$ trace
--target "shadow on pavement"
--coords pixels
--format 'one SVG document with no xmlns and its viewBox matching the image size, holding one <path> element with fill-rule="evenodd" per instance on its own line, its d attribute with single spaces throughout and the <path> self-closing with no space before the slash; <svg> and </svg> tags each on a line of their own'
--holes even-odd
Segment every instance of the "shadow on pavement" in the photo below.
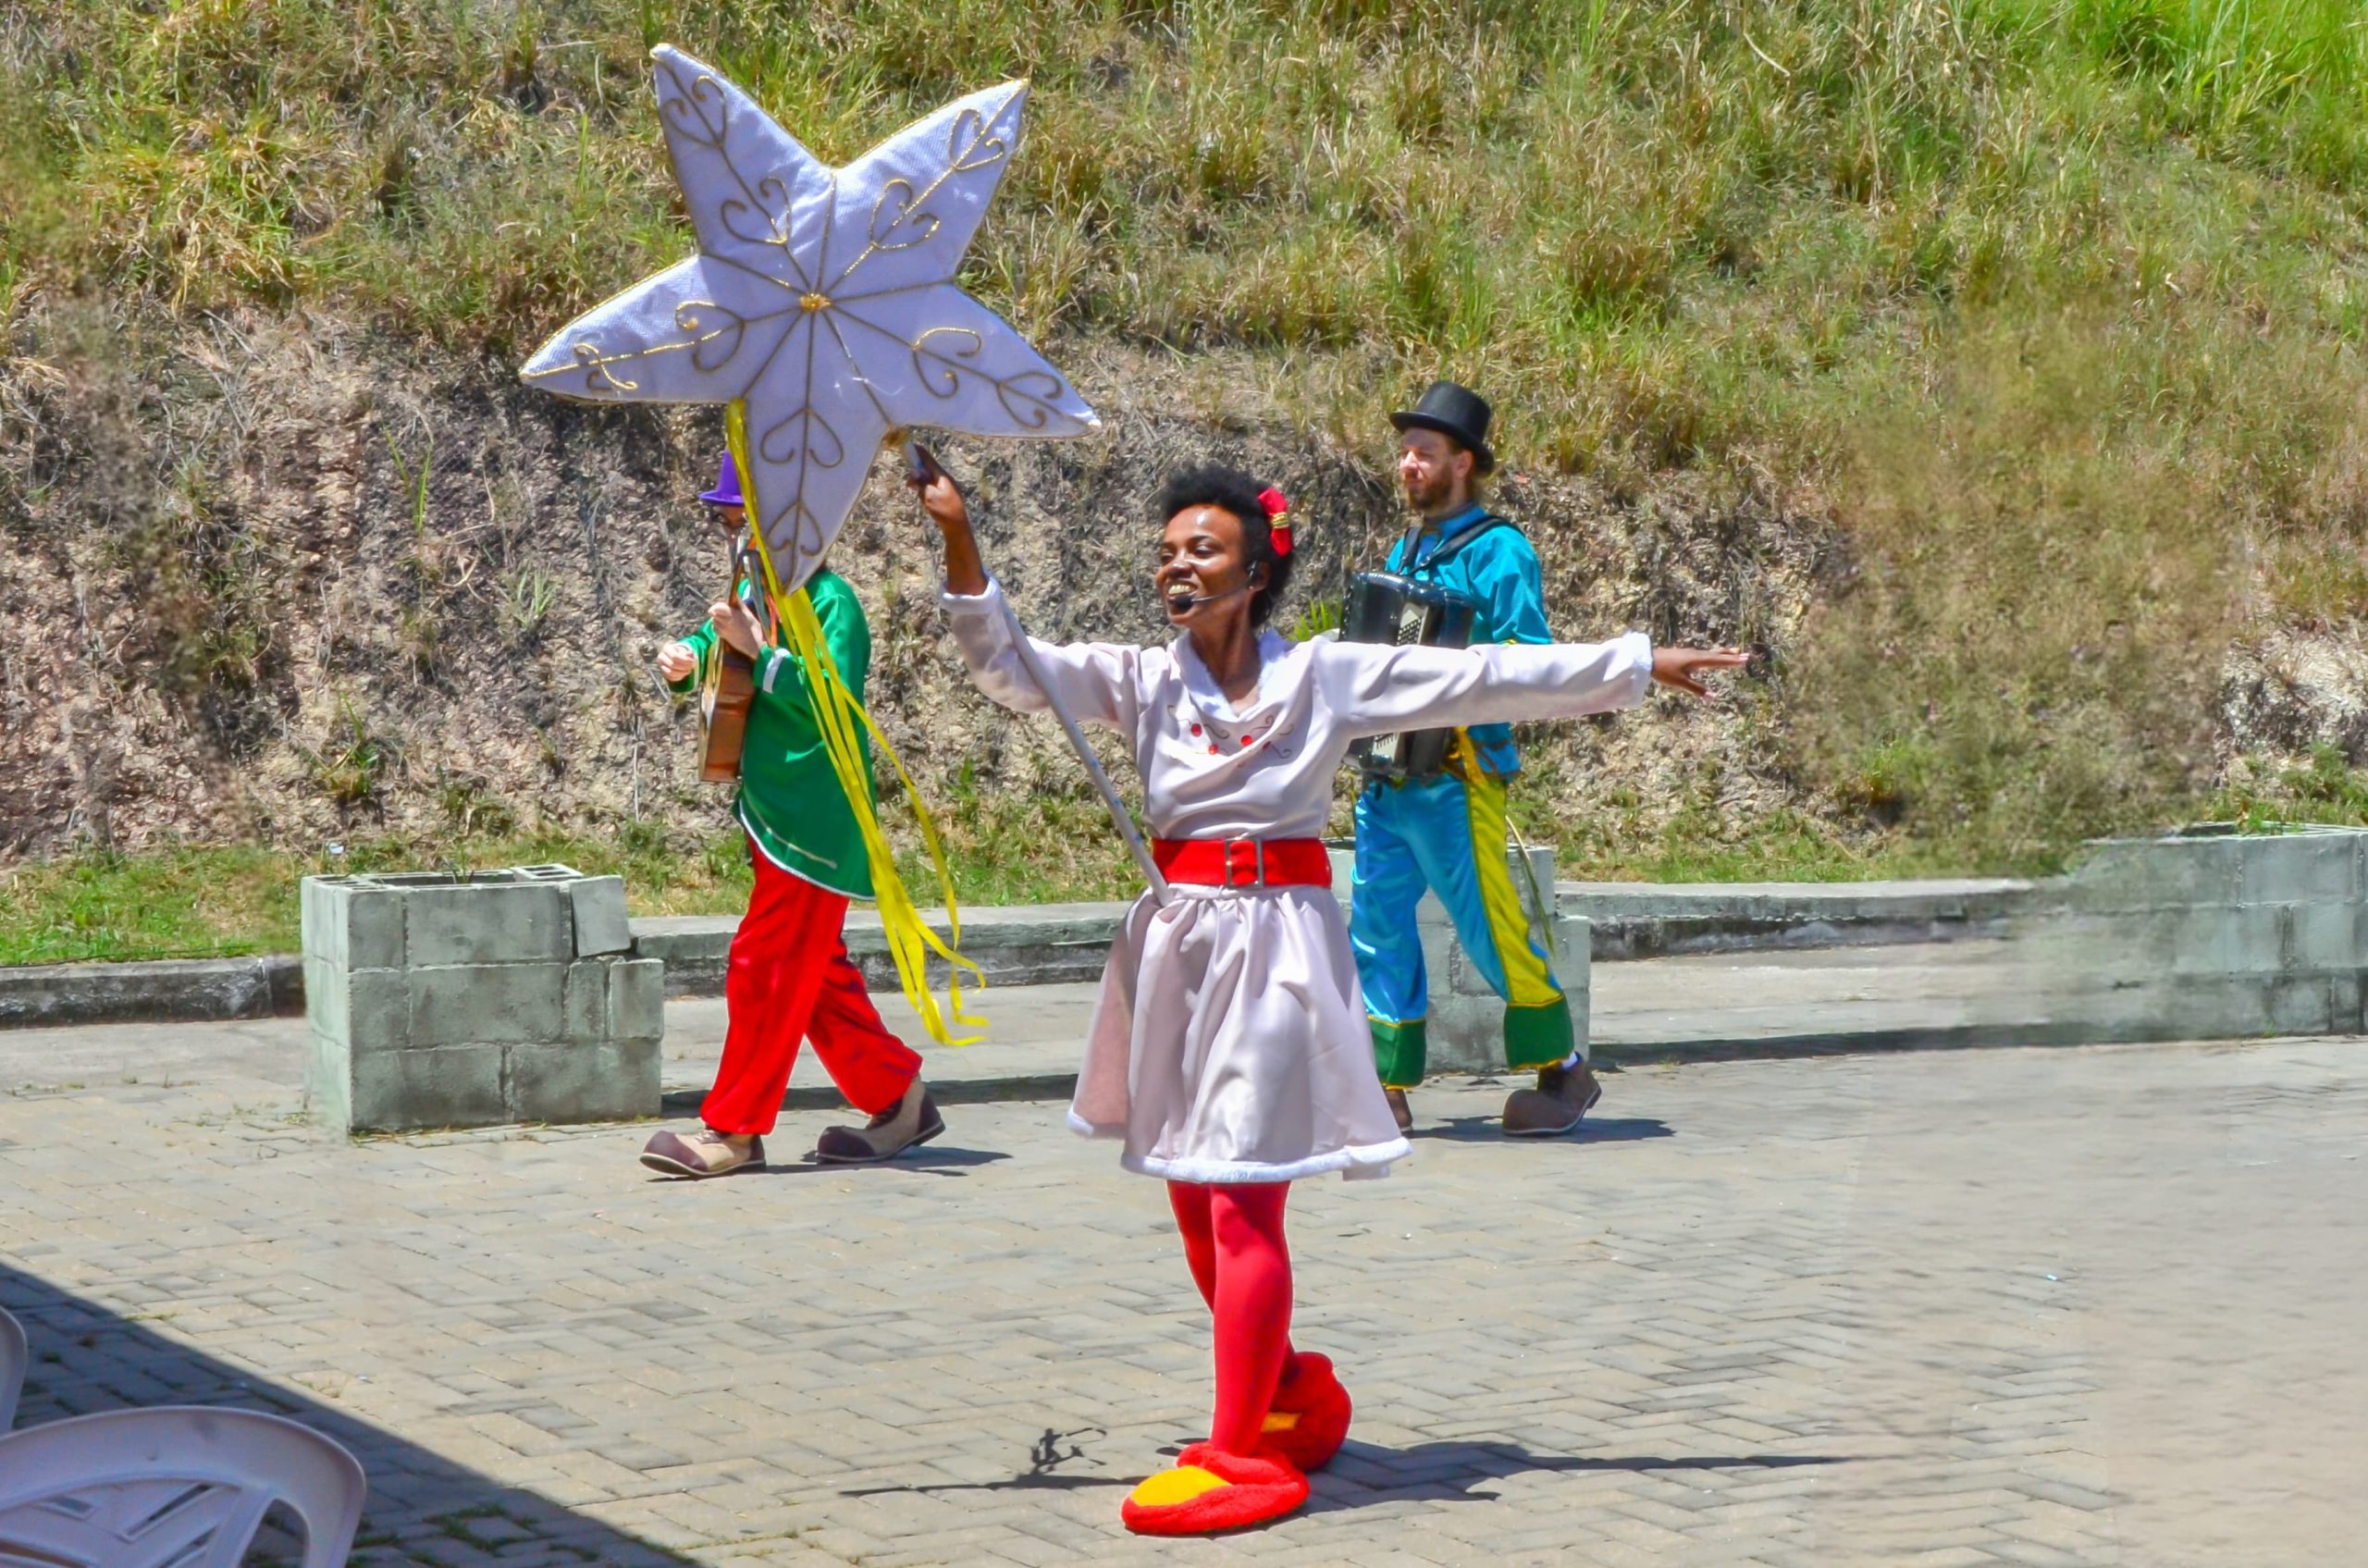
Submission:
<svg viewBox="0 0 2368 1568">
<path fill-rule="evenodd" d="M 1331 1465 L 1314 1475 L 1309 1512 L 1336 1512 L 1389 1500 L 1496 1500 L 1497 1493 L 1475 1489 L 1489 1483 L 1532 1473 L 1757 1471 L 1821 1466 L 1849 1462 L 1846 1456 L 1755 1454 L 1714 1456 L 1596 1455 L 1539 1454 L 1511 1441 L 1442 1440 L 1395 1451 L 1352 1440 L 1346 1443 Z"/>
<path fill-rule="evenodd" d="M 1574 1131 L 1553 1138 L 1508 1140 L 1498 1117 L 1484 1116 L 1453 1118 L 1430 1126 L 1418 1125 L 1409 1135 L 1409 1139 L 1464 1142 L 1607 1143 L 1634 1142 L 1676 1136 L 1675 1130 L 1655 1117 L 1587 1117 Z"/>
<path fill-rule="evenodd" d="M 1047 1428 L 1032 1447 L 1027 1470 L 1006 1479 L 970 1483 L 944 1483 L 856 1488 L 840 1493 L 847 1498 L 899 1494 L 942 1495 L 954 1493 L 1045 1490 L 1064 1491 L 1102 1488 L 1130 1488 L 1137 1479 L 1113 1475 L 1058 1474 L 1058 1465 L 1085 1457 L 1082 1445 L 1072 1439 L 1107 1435 L 1104 1428 L 1089 1428 L 1063 1433 Z M 1065 1452 L 1060 1445 L 1066 1441 L 1071 1445 Z"/>
<path fill-rule="evenodd" d="M 19 1318 L 31 1341 L 31 1361 L 16 1424 L 18 1430 L 65 1417 L 110 1410 L 169 1404 L 216 1405 L 266 1412 L 297 1420 L 338 1440 L 361 1460 L 371 1492 L 351 1562 L 359 1568 L 417 1568 L 417 1564 L 455 1561 L 534 1564 L 583 1562 L 611 1568 L 688 1568 L 690 1561 L 529 1492 L 496 1480 L 292 1389 L 169 1340 L 116 1312 L 15 1268 L 0 1266 L 0 1304 Z M 471 1401 L 480 1408 L 535 1407 L 539 1401 L 523 1391 L 503 1401 Z"/>
<path fill-rule="evenodd" d="M 1398 1500 L 1495 1501 L 1497 1494 L 1477 1489 L 1490 1483 L 1533 1473 L 1732 1471 L 1779 1470 L 1847 1463 L 1843 1456 L 1753 1454 L 1722 1456 L 1568 1455 L 1535 1453 L 1513 1442 L 1447 1440 L 1396 1451 L 1350 1440 L 1327 1469 L 1314 1474 L 1308 1512 L 1338 1512 Z M 841 1496 L 924 1495 L 1131 1488 L 1141 1476 L 1117 1474 L 1060 1474 L 1058 1465 L 1086 1458 L 1083 1445 L 1071 1439 L 1104 1435 L 1097 1428 L 1067 1433 L 1046 1430 L 1031 1450 L 1028 1470 L 993 1481 L 892 1486 L 849 1489 Z M 1172 1459 L 1181 1449 L 1171 1443 L 1158 1451 Z"/>
<path fill-rule="evenodd" d="M 796 1160 L 771 1159 L 763 1170 L 747 1172 L 751 1178 L 806 1176 L 828 1174 L 855 1175 L 875 1172 L 903 1172 L 957 1178 L 967 1175 L 968 1169 L 1010 1159 L 1008 1153 L 952 1147 L 925 1146 L 885 1162 L 825 1164 L 813 1160 L 809 1154 Z"/>
</svg>

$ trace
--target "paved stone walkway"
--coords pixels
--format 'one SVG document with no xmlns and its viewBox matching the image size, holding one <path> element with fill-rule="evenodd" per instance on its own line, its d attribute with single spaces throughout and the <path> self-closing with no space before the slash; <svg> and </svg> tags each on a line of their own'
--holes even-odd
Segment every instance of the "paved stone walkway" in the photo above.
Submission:
<svg viewBox="0 0 2368 1568">
<path fill-rule="evenodd" d="M 2368 1045 L 2354 1042 L 1933 1054 L 1632 1069 L 1583 1140 L 1508 1146 L 1488 1130 L 1501 1084 L 1425 1088 L 1419 1157 L 1381 1184 L 1304 1183 L 1293 1200 L 1304 1344 L 1335 1353 L 1361 1406 L 1351 1442 L 1301 1517 L 1232 1540 L 1148 1544 L 1116 1528 L 1123 1488 L 1202 1427 L 1206 1327 L 1176 1253 L 1160 1190 L 1066 1132 L 1045 1103 L 960 1105 L 947 1137 L 909 1166 L 849 1173 L 795 1168 L 690 1188 L 644 1179 L 634 1126 L 332 1142 L 302 1120 L 296 1052 L 263 1024 L 0 1035 L 0 1301 L 28 1322 L 37 1359 L 21 1421 L 175 1399 L 250 1402 L 322 1424 L 362 1454 L 375 1485 L 358 1562 L 401 1564 L 1332 1564 L 2290 1565 L 2355 1562 L 2368 1525 L 2358 1479 L 2368 1454 Z M 1052 1035 L 1077 998 L 1007 993 L 1008 1027 Z M 785 1146 L 831 1117 L 798 1112 Z"/>
</svg>

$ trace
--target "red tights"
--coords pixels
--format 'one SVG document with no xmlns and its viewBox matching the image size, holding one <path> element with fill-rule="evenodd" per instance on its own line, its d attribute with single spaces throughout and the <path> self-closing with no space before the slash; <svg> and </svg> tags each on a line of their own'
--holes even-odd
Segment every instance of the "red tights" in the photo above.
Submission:
<svg viewBox="0 0 2368 1568">
<path fill-rule="evenodd" d="M 1283 1218 L 1289 1183 L 1207 1185 L 1169 1181 L 1168 1190 L 1191 1274 L 1214 1317 L 1215 1388 L 1211 1442 L 1222 1452 L 1245 1456 L 1256 1453 L 1277 1381 L 1290 1351 L 1291 1278 Z"/>
</svg>

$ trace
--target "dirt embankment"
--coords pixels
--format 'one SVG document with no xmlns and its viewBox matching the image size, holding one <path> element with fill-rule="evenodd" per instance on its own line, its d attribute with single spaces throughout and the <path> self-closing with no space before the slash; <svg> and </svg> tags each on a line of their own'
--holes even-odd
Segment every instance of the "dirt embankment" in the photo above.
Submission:
<svg viewBox="0 0 2368 1568">
<path fill-rule="evenodd" d="M 697 620 L 719 582 L 721 544 L 690 497 L 711 478 L 718 424 L 709 414 L 578 408 L 519 388 L 505 365 L 424 350 L 334 319 L 254 315 L 127 324 L 62 308 L 21 330 L 0 386 L 0 859 L 174 836 L 301 842 L 393 829 L 426 835 L 517 822 L 715 824 L 721 808 L 693 773 L 693 721 L 654 681 L 655 648 Z M 1658 637 L 1729 638 L 1775 649 L 1778 680 L 1708 710 L 1660 699 L 1640 715 L 1536 732 L 1533 790 L 1572 822 L 1617 799 L 1649 821 L 1691 795 L 1733 822 L 1802 794 L 1782 768 L 1782 668 L 1832 550 L 1830 533 L 1762 487 L 1690 481 L 1629 499 L 1512 469 L 1496 495 L 1539 544 L 1556 627 L 1575 636 L 1641 625 Z M 991 560 L 1040 635 L 1139 641 L 1162 636 L 1150 593 L 1146 500 L 1169 467 L 1215 458 L 1249 465 L 1294 495 L 1305 554 L 1282 624 L 1341 593 L 1349 568 L 1375 562 L 1402 520 L 1388 481 L 1386 431 L 1354 452 L 1301 435 L 1247 392 L 1216 421 L 1155 360 L 1071 354 L 1071 371 L 1106 418 L 1103 438 L 1063 445 L 942 443 L 975 491 Z M 1082 787 L 1050 726 L 1007 716 L 970 690 L 940 629 L 929 536 L 883 461 L 836 554 L 875 621 L 874 710 L 925 790 L 940 796 L 965 764 L 980 792 Z M 2359 747 L 2358 706 L 2327 695 L 2359 672 L 2290 639 L 2240 655 L 2229 685 L 2231 728 L 2292 744 L 2335 729 Z"/>
</svg>

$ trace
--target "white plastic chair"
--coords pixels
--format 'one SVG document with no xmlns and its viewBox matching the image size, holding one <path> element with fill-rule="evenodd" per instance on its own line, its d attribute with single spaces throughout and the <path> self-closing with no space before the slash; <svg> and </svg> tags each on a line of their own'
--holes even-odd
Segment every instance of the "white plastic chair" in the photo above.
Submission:
<svg viewBox="0 0 2368 1568">
<path fill-rule="evenodd" d="M 29 1350 L 27 1338 L 19 1323 L 6 1309 L 0 1309 L 0 1437 L 5 1437 L 10 1428 L 29 1364 Z"/>
<path fill-rule="evenodd" d="M 0 1437 L 0 1563 L 71 1563 L 107 1568 L 237 1568 L 273 1503 L 285 1503 L 303 1522 L 305 1543 L 301 1568 L 340 1568 L 351 1549 L 367 1491 L 360 1463 L 337 1442 L 292 1421 L 253 1412 L 184 1406 L 106 1412 L 52 1423 Z"/>
</svg>

